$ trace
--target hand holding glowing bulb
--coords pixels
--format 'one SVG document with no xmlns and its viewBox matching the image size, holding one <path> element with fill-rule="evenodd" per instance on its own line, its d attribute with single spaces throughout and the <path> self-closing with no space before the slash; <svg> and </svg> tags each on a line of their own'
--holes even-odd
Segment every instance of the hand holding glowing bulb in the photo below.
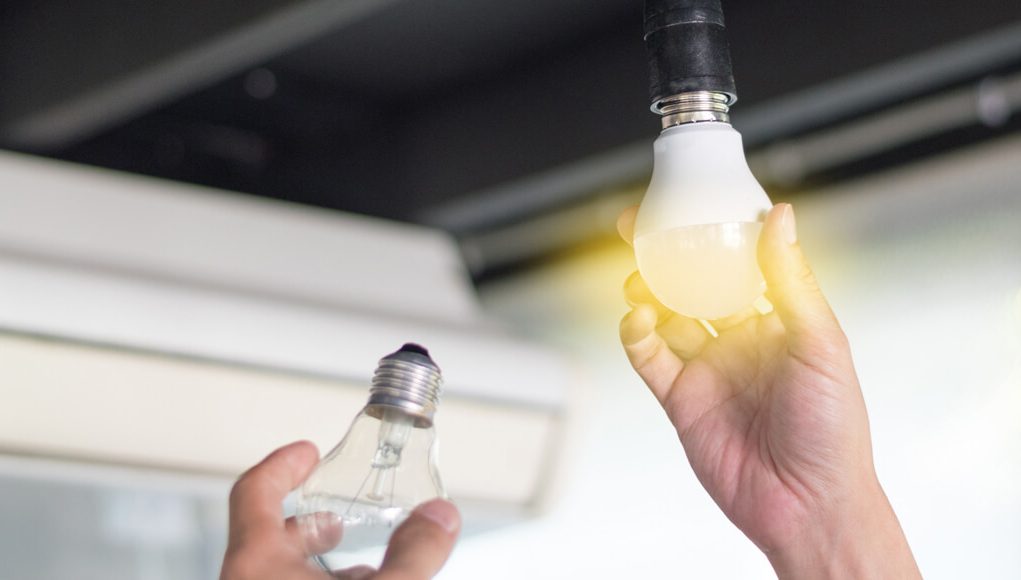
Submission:
<svg viewBox="0 0 1021 580">
<path fill-rule="evenodd" d="M 846 338 L 820 290 L 796 240 L 794 217 L 790 206 L 782 203 L 768 213 L 756 251 L 775 311 L 763 316 L 735 317 L 719 325 L 719 337 L 712 337 L 697 320 L 675 313 L 657 301 L 637 272 L 629 278 L 624 292 L 633 309 L 621 322 L 621 339 L 629 359 L 673 422 L 695 474 L 720 508 L 767 555 L 780 577 L 819 578 L 836 568 L 853 577 L 919 578 L 910 549 L 876 476 L 873 465 L 868 420 Z M 624 212 L 618 224 L 623 239 L 632 241 L 636 208 Z"/>
</svg>

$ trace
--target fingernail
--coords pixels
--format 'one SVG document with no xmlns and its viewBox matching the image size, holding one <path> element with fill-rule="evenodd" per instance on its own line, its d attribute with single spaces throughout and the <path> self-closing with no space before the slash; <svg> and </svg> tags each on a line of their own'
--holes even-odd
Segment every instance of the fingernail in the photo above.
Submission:
<svg viewBox="0 0 1021 580">
<path fill-rule="evenodd" d="M 789 204 L 785 204 L 781 218 L 781 225 L 785 240 L 788 244 L 792 244 L 796 243 L 797 239 L 796 222 L 792 206 Z"/>
<path fill-rule="evenodd" d="M 460 517 L 455 507 L 447 501 L 440 499 L 434 499 L 418 507 L 415 511 L 420 515 L 432 521 L 438 525 L 449 534 L 455 534 L 458 530 L 460 526 Z"/>
<path fill-rule="evenodd" d="M 369 580 L 377 575 L 377 570 L 371 566 L 365 565 L 361 565 L 349 568 L 338 571 L 334 571 L 333 575 L 348 580 Z"/>
</svg>

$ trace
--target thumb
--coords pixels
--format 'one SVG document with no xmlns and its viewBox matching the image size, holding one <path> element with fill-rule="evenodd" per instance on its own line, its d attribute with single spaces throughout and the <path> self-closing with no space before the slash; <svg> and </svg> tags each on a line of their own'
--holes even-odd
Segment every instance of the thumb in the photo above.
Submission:
<svg viewBox="0 0 1021 580">
<path fill-rule="evenodd" d="M 822 341 L 828 342 L 843 336 L 842 330 L 823 294 L 797 240 L 796 224 L 792 206 L 785 203 L 776 205 L 767 216 L 758 245 L 758 256 L 759 264 L 767 284 L 767 294 L 778 314 L 788 335 L 790 348 L 810 347 Z"/>
<path fill-rule="evenodd" d="M 425 580 L 433 577 L 440 569 L 447 559 L 453 548 L 461 526 L 461 520 L 457 508 L 451 503 L 441 499 L 435 499 L 417 507 L 407 519 L 393 533 L 385 556 L 376 580 Z"/>
</svg>

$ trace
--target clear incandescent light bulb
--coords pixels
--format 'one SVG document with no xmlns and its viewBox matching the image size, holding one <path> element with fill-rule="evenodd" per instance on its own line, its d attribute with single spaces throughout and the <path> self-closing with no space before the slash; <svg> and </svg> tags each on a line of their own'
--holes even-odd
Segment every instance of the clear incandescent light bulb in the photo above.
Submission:
<svg viewBox="0 0 1021 580">
<path fill-rule="evenodd" d="M 662 131 L 654 145 L 654 170 L 635 222 L 634 247 L 639 271 L 656 299 L 675 312 L 702 320 L 720 319 L 749 307 L 766 289 L 756 260 L 756 249 L 763 218 L 773 204 L 747 167 L 740 134 L 730 125 L 729 108 L 736 98 L 720 0 L 648 0 L 645 7 L 645 39 L 650 59 L 652 110 L 662 116 Z"/>
<path fill-rule="evenodd" d="M 436 462 L 436 438 L 433 420 L 441 391 L 441 372 L 424 347 L 406 343 L 397 351 L 381 359 L 373 377 L 368 403 L 355 418 L 344 438 L 323 459 L 301 487 L 297 500 L 296 519 L 307 553 L 326 570 L 335 570 L 369 562 L 353 561 L 352 552 L 385 545 L 394 529 L 408 516 L 416 505 L 437 497 L 446 497 Z"/>
</svg>

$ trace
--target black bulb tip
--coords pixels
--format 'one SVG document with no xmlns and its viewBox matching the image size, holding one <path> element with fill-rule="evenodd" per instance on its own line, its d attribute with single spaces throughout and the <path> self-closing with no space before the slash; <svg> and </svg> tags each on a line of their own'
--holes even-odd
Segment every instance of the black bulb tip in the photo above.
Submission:
<svg viewBox="0 0 1021 580">
<path fill-rule="evenodd" d="M 383 357 L 383 360 L 400 360 L 415 364 L 440 369 L 437 365 L 426 348 L 419 344 L 410 342 L 404 344 L 397 350 Z"/>
<path fill-rule="evenodd" d="M 416 343 L 405 343 L 397 352 L 406 352 L 419 354 L 430 358 L 429 352 L 426 348 Z"/>
</svg>

